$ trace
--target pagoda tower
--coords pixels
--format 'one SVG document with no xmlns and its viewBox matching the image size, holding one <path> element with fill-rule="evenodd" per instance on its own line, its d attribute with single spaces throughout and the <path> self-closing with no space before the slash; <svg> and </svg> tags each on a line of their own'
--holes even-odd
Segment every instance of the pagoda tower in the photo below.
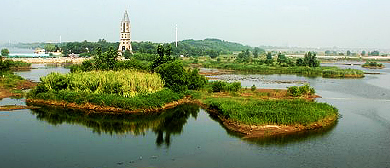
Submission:
<svg viewBox="0 0 390 168">
<path fill-rule="evenodd" d="M 119 46 L 118 51 L 121 55 L 125 50 L 129 50 L 132 54 L 131 37 L 130 35 L 131 29 L 130 21 L 128 15 L 127 10 L 125 10 L 124 16 L 121 22 L 120 28 L 121 26 L 120 37 L 120 42 Z"/>
</svg>

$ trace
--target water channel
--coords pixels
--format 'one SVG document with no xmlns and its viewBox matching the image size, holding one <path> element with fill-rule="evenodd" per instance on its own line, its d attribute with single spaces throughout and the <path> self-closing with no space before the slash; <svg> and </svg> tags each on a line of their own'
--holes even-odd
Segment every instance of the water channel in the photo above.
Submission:
<svg viewBox="0 0 390 168">
<path fill-rule="evenodd" d="M 182 105 L 162 113 L 150 115 L 111 115 L 91 113 L 87 114 L 81 111 L 47 107 L 31 110 L 0 111 L 0 167 L 9 168 L 39 167 L 44 168 L 55 167 L 59 168 L 78 167 L 221 167 L 390 167 L 390 68 L 378 70 L 364 70 L 371 72 L 381 72 L 375 75 L 368 74 L 364 79 L 327 79 L 319 77 L 314 78 L 292 75 L 220 75 L 215 78 L 231 81 L 240 80 L 245 88 L 255 85 L 259 88 L 285 88 L 289 86 L 308 83 L 316 89 L 318 95 L 323 96 L 316 101 L 326 102 L 338 108 L 342 116 L 336 125 L 328 129 L 298 134 L 291 136 L 283 136 L 264 139 L 241 139 L 241 135 L 226 130 L 219 122 L 202 109 L 194 105 Z M 61 67 L 47 67 L 43 65 L 35 64 L 33 70 L 24 72 L 15 72 L 25 78 L 39 82 L 39 77 L 44 76 L 51 72 L 69 73 L 69 70 Z M 11 99 L 7 98 L 0 101 L 0 105 L 19 104 L 25 104 L 23 100 Z M 340 63 L 332 65 L 348 68 Z M 359 68 L 358 64 L 350 67 Z M 390 63 L 384 66 L 390 67 Z"/>
</svg>

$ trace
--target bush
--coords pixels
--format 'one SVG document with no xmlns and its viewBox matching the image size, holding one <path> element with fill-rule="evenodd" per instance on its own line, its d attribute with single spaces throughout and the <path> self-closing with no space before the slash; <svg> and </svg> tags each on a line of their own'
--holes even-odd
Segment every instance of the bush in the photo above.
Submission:
<svg viewBox="0 0 390 168">
<path fill-rule="evenodd" d="M 255 91 L 256 90 L 256 86 L 254 84 L 251 88 L 251 91 Z"/>
<path fill-rule="evenodd" d="M 226 88 L 227 82 L 221 81 L 214 81 L 216 82 L 212 82 L 212 91 L 215 92 L 219 92 L 224 91 L 225 86 Z"/>
<path fill-rule="evenodd" d="M 294 97 L 299 97 L 303 95 L 314 95 L 315 93 L 315 89 L 311 87 L 307 84 L 303 85 L 305 86 L 296 86 L 288 87 L 287 92 L 290 95 Z"/>
<path fill-rule="evenodd" d="M 240 90 L 241 88 L 241 83 L 239 82 L 228 83 L 224 81 L 215 81 L 211 83 L 212 92 L 221 92 L 225 91 L 236 92 Z"/>
<path fill-rule="evenodd" d="M 160 73 L 161 77 L 165 82 L 165 86 L 176 92 L 182 92 L 188 89 L 187 84 L 188 84 L 187 79 L 186 72 L 183 67 L 182 63 L 179 61 L 175 61 L 171 62 L 165 63 L 155 68 L 155 72 Z"/>
</svg>

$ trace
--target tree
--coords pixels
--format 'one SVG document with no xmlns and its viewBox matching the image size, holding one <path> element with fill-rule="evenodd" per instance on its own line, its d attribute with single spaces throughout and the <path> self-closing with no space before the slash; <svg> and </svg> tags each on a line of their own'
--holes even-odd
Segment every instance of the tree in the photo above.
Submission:
<svg viewBox="0 0 390 168">
<path fill-rule="evenodd" d="M 48 52 L 55 52 L 57 48 L 54 44 L 46 44 L 44 47 L 45 51 Z"/>
<path fill-rule="evenodd" d="M 8 56 L 9 54 L 9 50 L 6 48 L 5 48 L 1 50 L 1 56 Z"/>
<path fill-rule="evenodd" d="M 237 57 L 237 61 L 242 62 L 248 62 L 250 58 L 250 53 L 248 48 L 246 51 L 242 50 L 241 53 L 239 53 Z"/>
<path fill-rule="evenodd" d="M 279 52 L 277 56 L 279 56 L 277 58 L 277 62 L 280 64 L 288 62 L 287 61 L 287 57 L 283 54 Z"/>
<path fill-rule="evenodd" d="M 351 51 L 349 49 L 347 52 L 347 56 L 350 56 L 351 55 Z"/>
<path fill-rule="evenodd" d="M 123 52 L 123 57 L 124 55 L 125 59 L 130 59 L 130 58 L 132 55 L 130 51 L 128 50 L 126 50 Z"/>
<path fill-rule="evenodd" d="M 365 56 L 366 55 L 366 51 L 363 50 L 361 53 L 361 56 Z"/>
<path fill-rule="evenodd" d="M 319 67 L 320 63 L 319 62 L 316 58 L 316 53 L 309 52 L 307 53 L 306 53 L 303 60 L 303 64 L 306 66 L 313 67 Z"/>
<path fill-rule="evenodd" d="M 214 50 L 207 50 L 206 52 L 210 57 L 214 59 L 215 58 L 219 56 L 219 52 Z"/>
<path fill-rule="evenodd" d="M 331 55 L 331 51 L 330 50 L 326 50 L 325 53 L 326 57 L 327 56 Z"/>
<path fill-rule="evenodd" d="M 369 53 L 369 55 L 374 56 L 379 56 L 380 54 L 380 52 L 378 51 L 373 51 Z"/>
<path fill-rule="evenodd" d="M 257 58 L 259 54 L 260 48 L 256 47 L 255 46 L 253 53 L 254 58 Z"/>
<path fill-rule="evenodd" d="M 109 50 L 103 53 L 101 52 L 101 48 L 98 48 L 96 53 L 94 57 L 94 59 L 96 63 L 96 68 L 100 70 L 110 70 L 114 69 L 116 62 L 117 62 L 118 52 L 111 47 L 110 46 Z"/>
</svg>

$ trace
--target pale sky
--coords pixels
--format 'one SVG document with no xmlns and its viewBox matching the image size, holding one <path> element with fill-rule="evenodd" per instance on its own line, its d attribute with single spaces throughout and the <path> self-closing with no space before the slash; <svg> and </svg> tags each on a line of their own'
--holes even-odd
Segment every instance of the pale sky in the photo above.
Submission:
<svg viewBox="0 0 390 168">
<path fill-rule="evenodd" d="M 175 41 L 175 24 L 178 24 L 179 40 L 193 39 L 218 38 L 224 40 L 236 42 L 252 46 L 268 45 L 274 46 L 315 47 L 334 47 L 332 46 L 359 48 L 390 48 L 390 0 L 234 0 L 125 0 L 1 0 L 0 6 L 0 43 L 17 42 L 58 42 L 61 35 L 63 41 L 96 41 L 103 38 L 109 41 L 119 41 L 120 22 L 123 16 L 124 11 L 128 10 L 132 28 L 132 39 L 137 41 L 170 42 Z"/>
</svg>

